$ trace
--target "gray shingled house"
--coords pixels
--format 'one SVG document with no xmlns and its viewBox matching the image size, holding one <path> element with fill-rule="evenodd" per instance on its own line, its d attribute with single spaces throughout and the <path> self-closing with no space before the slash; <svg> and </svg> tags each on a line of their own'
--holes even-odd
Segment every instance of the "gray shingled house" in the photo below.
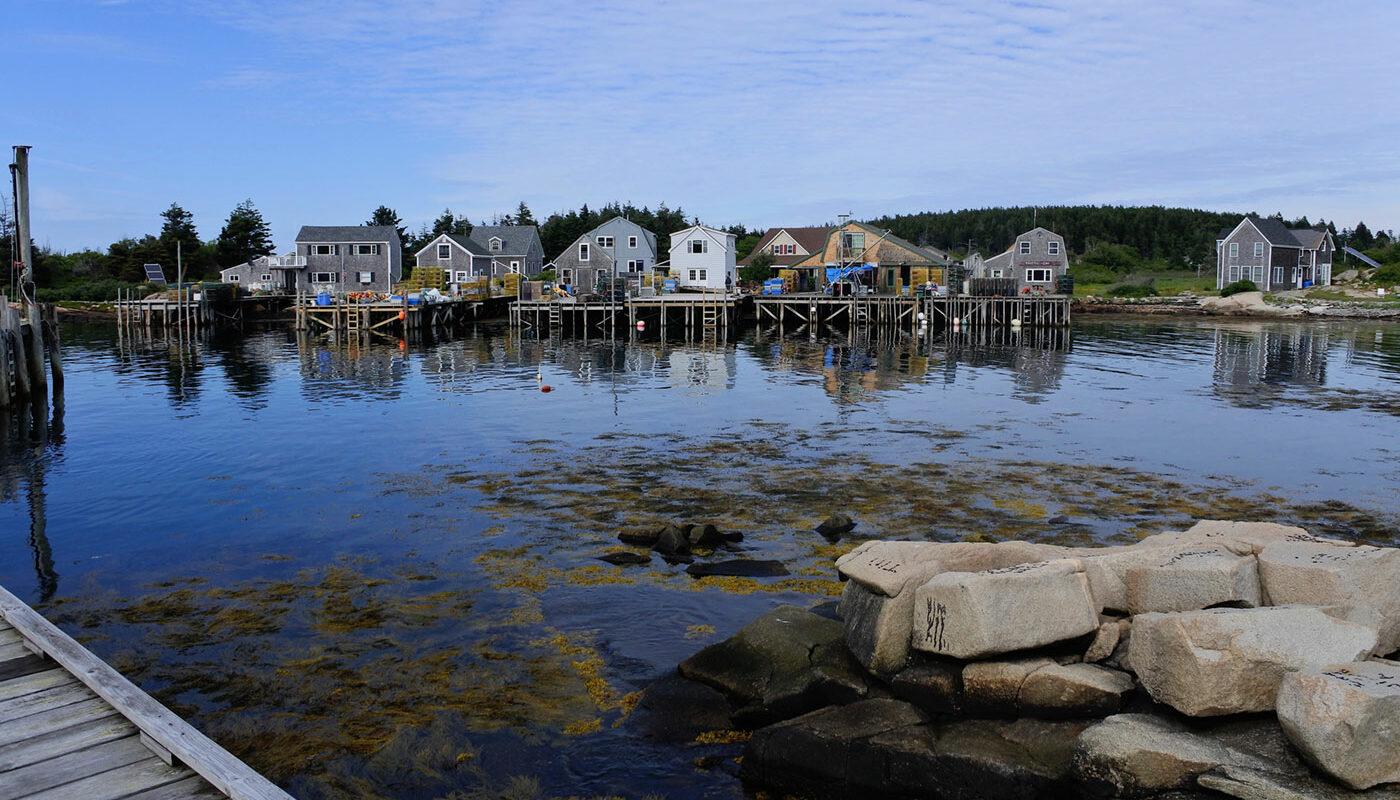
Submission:
<svg viewBox="0 0 1400 800">
<path fill-rule="evenodd" d="M 387 292 L 402 276 L 401 242 L 394 226 L 303 226 L 296 238 L 296 256 L 306 259 L 305 264 L 297 273 L 295 291 L 326 292 L 334 293 L 369 290 Z"/>
<path fill-rule="evenodd" d="M 1009 249 L 998 255 L 985 259 L 979 269 L 981 273 L 971 277 L 1002 278 L 1014 278 L 1017 282 L 1017 291 L 1025 293 L 1033 292 L 1054 293 L 1057 278 L 1065 273 L 1068 267 L 1068 255 L 1063 237 L 1043 227 L 1036 227 L 1018 236 Z"/>
<path fill-rule="evenodd" d="M 544 253 L 537 226 L 526 226 L 476 226 L 471 230 L 470 239 L 479 245 L 493 259 L 492 276 L 497 277 L 507 273 L 518 273 L 533 277 L 543 269 Z"/>
<path fill-rule="evenodd" d="M 607 277 L 625 277 L 636 283 L 643 273 L 653 270 L 656 265 L 656 235 L 636 223 L 621 217 L 613 217 L 581 236 L 567 247 L 552 261 L 557 281 L 578 293 L 593 292 L 600 279 Z"/>
<path fill-rule="evenodd" d="M 1280 291 L 1314 285 L 1329 285 L 1335 245 L 1329 231 L 1311 228 L 1291 229 L 1275 218 L 1245 217 L 1234 229 L 1221 232 L 1217 239 L 1217 289 L 1240 280 L 1251 280 L 1261 291 Z"/>
</svg>

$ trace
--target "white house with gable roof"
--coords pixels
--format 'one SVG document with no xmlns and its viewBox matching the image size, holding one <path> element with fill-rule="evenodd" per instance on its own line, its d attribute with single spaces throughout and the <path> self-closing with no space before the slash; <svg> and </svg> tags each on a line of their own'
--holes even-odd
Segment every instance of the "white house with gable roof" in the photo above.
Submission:
<svg viewBox="0 0 1400 800">
<path fill-rule="evenodd" d="M 722 290 L 732 287 L 737 279 L 736 262 L 736 235 L 702 225 L 696 225 L 671 234 L 670 261 L 670 275 L 677 279 L 679 287 L 689 289 Z"/>
</svg>

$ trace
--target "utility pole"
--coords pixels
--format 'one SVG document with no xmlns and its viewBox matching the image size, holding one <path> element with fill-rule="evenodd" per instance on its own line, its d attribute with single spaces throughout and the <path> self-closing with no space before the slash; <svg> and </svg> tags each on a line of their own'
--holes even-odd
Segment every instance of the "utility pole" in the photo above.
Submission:
<svg viewBox="0 0 1400 800">
<path fill-rule="evenodd" d="M 11 166 L 16 208 L 16 234 L 19 244 L 18 250 L 21 264 L 20 290 L 31 331 L 31 351 L 30 364 L 31 390 L 36 398 L 47 398 L 47 377 L 44 368 L 45 352 L 42 313 L 36 298 L 36 291 L 33 272 L 33 258 L 31 242 L 28 176 L 28 162 L 29 146 L 14 146 L 14 161 Z"/>
</svg>

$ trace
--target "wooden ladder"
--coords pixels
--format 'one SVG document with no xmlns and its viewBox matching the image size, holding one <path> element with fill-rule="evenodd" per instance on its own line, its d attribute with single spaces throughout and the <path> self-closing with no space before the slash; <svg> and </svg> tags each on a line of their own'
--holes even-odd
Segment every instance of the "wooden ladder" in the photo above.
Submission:
<svg viewBox="0 0 1400 800">
<path fill-rule="evenodd" d="M 346 304 L 347 321 L 346 319 L 347 332 L 357 334 L 361 331 L 362 317 L 362 312 L 358 302 L 347 298 Z"/>
<path fill-rule="evenodd" d="M 707 328 L 716 328 L 718 325 L 718 313 L 719 309 L 717 303 L 712 301 L 712 296 L 707 293 L 702 306 L 702 327 Z"/>
<path fill-rule="evenodd" d="M 549 323 L 551 328 L 557 328 L 561 326 L 561 310 L 560 305 L 556 302 L 552 302 L 549 307 Z"/>
</svg>

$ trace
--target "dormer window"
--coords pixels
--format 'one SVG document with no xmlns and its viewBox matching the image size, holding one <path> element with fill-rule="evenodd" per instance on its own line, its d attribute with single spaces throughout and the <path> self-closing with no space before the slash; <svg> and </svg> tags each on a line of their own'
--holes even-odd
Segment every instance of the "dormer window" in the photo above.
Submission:
<svg viewBox="0 0 1400 800">
<path fill-rule="evenodd" d="M 492 237 L 489 241 L 488 249 L 492 252 L 497 252 L 501 251 L 503 244 L 502 240 L 497 237 Z"/>
</svg>

